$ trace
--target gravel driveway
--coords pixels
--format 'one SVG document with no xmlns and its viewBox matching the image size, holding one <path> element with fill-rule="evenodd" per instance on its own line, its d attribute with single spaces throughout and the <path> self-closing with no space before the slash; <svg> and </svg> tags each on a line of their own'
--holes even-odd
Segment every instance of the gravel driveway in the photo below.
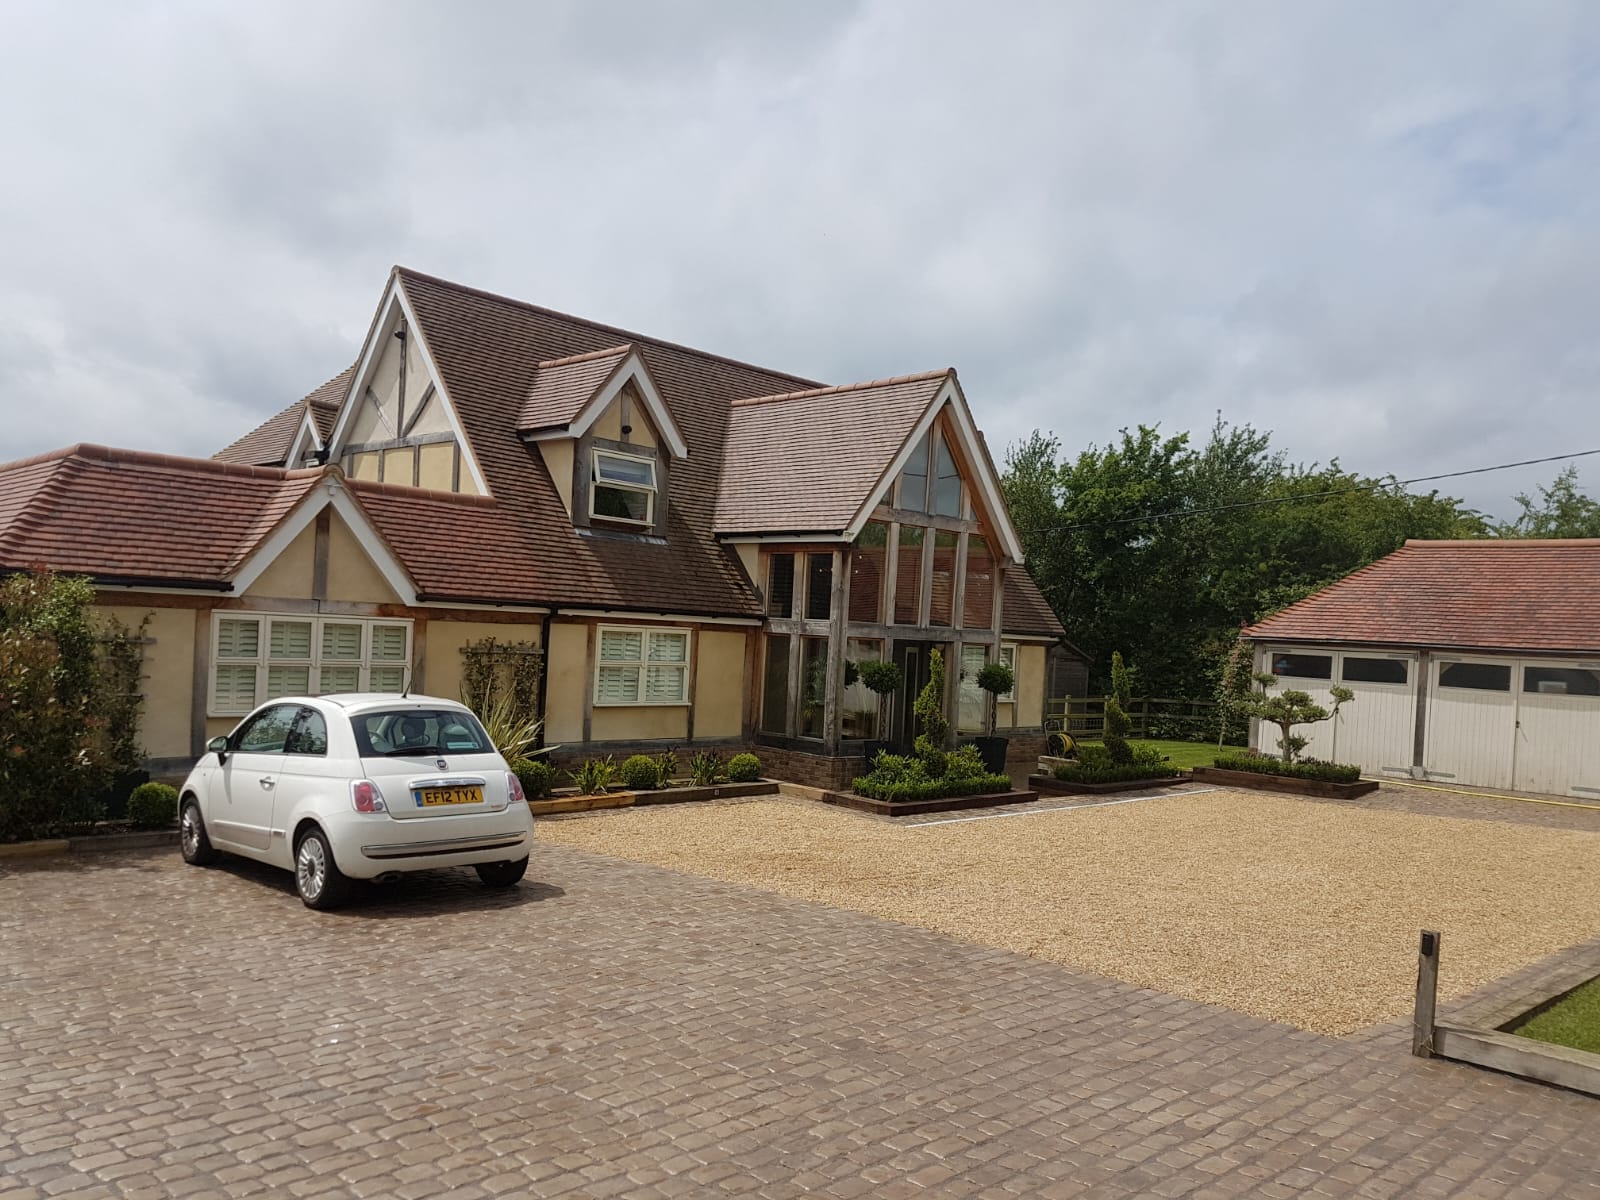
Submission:
<svg viewBox="0 0 1600 1200">
<path fill-rule="evenodd" d="M 1410 1014 L 1417 930 L 1434 927 L 1446 933 L 1441 998 L 1457 997 L 1566 946 L 1600 935 L 1600 897 L 1588 883 L 1600 850 L 1600 833 L 1351 807 L 1248 792 L 1171 794 L 1133 803 L 918 826 L 893 824 L 793 799 L 638 809 L 540 823 L 538 838 L 885 917 L 1318 1032 L 1341 1034 Z"/>
</svg>

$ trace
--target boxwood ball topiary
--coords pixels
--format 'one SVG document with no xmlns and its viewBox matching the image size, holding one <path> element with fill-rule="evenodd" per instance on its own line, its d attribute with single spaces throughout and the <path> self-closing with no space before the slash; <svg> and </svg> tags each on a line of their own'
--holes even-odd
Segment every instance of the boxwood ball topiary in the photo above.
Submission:
<svg viewBox="0 0 1600 1200">
<path fill-rule="evenodd" d="M 636 754 L 624 760 L 619 770 L 619 776 L 624 787 L 633 791 L 654 789 L 659 786 L 659 773 L 656 761 L 648 755 Z"/>
<path fill-rule="evenodd" d="M 127 810 L 130 821 L 136 828 L 161 828 L 169 826 L 176 820 L 179 796 L 176 789 L 169 785 L 156 782 L 147 782 L 136 787 L 129 796 Z"/>
<path fill-rule="evenodd" d="M 761 765 L 759 758 L 751 753 L 741 753 L 734 756 L 728 763 L 727 773 L 730 781 L 739 783 L 756 781 L 760 777 Z"/>
<path fill-rule="evenodd" d="M 554 785 L 554 770 L 546 761 L 523 758 L 511 760 L 509 766 L 521 784 L 527 800 L 548 799 L 552 793 Z"/>
</svg>

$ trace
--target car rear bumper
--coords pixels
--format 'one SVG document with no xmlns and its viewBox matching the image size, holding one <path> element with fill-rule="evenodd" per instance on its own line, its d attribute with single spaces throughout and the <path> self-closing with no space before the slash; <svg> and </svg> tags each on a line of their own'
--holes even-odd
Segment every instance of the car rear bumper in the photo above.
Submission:
<svg viewBox="0 0 1600 1200">
<path fill-rule="evenodd" d="M 356 878 L 370 878 L 387 873 L 513 860 L 529 856 L 533 843 L 532 819 L 525 805 L 514 805 L 500 812 L 400 820 L 374 815 L 355 815 L 331 831 L 335 858 L 343 874 Z"/>
</svg>

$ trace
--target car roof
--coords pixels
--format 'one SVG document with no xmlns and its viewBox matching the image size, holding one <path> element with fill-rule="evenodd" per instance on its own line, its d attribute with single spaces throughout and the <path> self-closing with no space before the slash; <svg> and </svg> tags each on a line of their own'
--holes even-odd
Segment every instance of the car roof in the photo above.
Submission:
<svg viewBox="0 0 1600 1200">
<path fill-rule="evenodd" d="M 314 704 L 319 703 L 335 707 L 350 713 L 379 709 L 426 709 L 447 708 L 459 711 L 470 711 L 459 701 L 425 695 L 390 693 L 342 693 L 310 698 L 305 702 Z"/>
</svg>

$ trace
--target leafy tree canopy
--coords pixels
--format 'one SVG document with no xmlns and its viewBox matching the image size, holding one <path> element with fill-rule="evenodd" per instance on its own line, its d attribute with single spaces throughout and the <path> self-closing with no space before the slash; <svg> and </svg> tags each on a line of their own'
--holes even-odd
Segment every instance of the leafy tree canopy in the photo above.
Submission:
<svg viewBox="0 0 1600 1200">
<path fill-rule="evenodd" d="M 1502 538 L 1600 538 L 1600 503 L 1579 489 L 1577 467 L 1570 465 L 1559 473 L 1549 486 L 1540 488 L 1537 503 L 1526 494 L 1519 494 L 1514 498 L 1522 511 L 1513 521 L 1498 525 L 1495 530 Z"/>
</svg>

